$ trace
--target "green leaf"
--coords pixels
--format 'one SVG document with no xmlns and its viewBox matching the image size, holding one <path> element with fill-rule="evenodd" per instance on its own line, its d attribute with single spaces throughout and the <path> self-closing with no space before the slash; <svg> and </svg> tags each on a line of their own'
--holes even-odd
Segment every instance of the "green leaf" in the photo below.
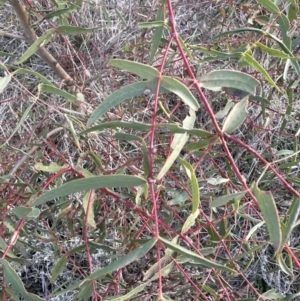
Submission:
<svg viewBox="0 0 300 301">
<path fill-rule="evenodd" d="M 11 289 L 15 292 L 19 294 L 23 297 L 25 301 L 42 301 L 44 300 L 39 297 L 31 293 L 28 293 L 25 289 L 24 285 L 18 275 L 9 263 L 4 259 L 0 259 L 0 264 L 2 264 L 4 271 L 4 279 L 7 283 L 7 284 L 11 285 Z"/>
<path fill-rule="evenodd" d="M 22 125 L 31 110 L 32 107 L 34 106 L 35 102 L 31 102 L 33 103 L 29 105 L 24 112 L 21 118 L 12 132 L 9 137 L 10 138 L 6 138 L 5 142 L 0 146 L 0 149 L 4 147 L 10 140 L 12 138 Z"/>
<path fill-rule="evenodd" d="M 73 300 L 74 301 L 84 301 L 89 300 L 93 293 L 93 286 L 92 282 L 87 282 L 80 286 L 80 291 L 76 295 Z"/>
<path fill-rule="evenodd" d="M 185 148 L 184 149 L 189 151 L 193 151 L 201 149 L 205 149 L 210 145 L 213 143 L 218 143 L 218 140 L 219 138 L 216 134 L 215 136 L 208 138 L 199 140 L 198 142 L 194 142 L 187 144 Z"/>
<path fill-rule="evenodd" d="M 279 249 L 283 249 L 285 243 L 287 243 L 290 238 L 291 234 L 292 231 L 295 226 L 299 215 L 300 209 L 300 201 L 298 198 L 294 197 L 292 204 L 289 209 L 287 213 L 287 217 L 288 219 L 284 226 L 283 230 L 282 231 L 282 237 L 281 248 Z"/>
<path fill-rule="evenodd" d="M 253 68 L 261 73 L 270 84 L 274 87 L 281 93 L 283 92 L 280 89 L 269 75 L 265 69 L 252 57 L 247 53 L 244 53 L 242 56 L 249 65 L 253 67 Z"/>
<path fill-rule="evenodd" d="M 190 214 L 186 220 L 182 228 L 181 233 L 184 234 L 193 226 L 194 226 L 196 220 L 199 216 L 200 210 L 198 209 L 196 209 L 196 211 Z"/>
<path fill-rule="evenodd" d="M 247 192 L 248 191 L 241 191 L 243 192 L 232 193 L 234 194 L 227 195 L 220 197 L 219 197 L 215 199 L 211 202 L 211 207 L 219 207 L 227 204 L 229 201 L 234 200 L 239 200 L 245 196 Z"/>
<path fill-rule="evenodd" d="M 256 47 L 258 47 L 267 53 L 275 57 L 281 58 L 284 59 L 289 59 L 290 57 L 289 55 L 282 51 L 272 48 L 268 47 L 263 44 L 259 42 L 255 42 L 254 45 Z"/>
<path fill-rule="evenodd" d="M 3 77 L 0 77 L 0 94 L 2 93 L 7 86 L 11 80 L 11 75 L 9 74 Z"/>
<path fill-rule="evenodd" d="M 278 264 L 281 270 L 282 271 L 288 275 L 292 277 L 294 276 L 293 268 L 291 264 L 291 267 L 287 266 L 286 261 L 283 257 L 283 254 L 281 253 L 277 253 L 276 258 Z M 292 260 L 290 256 L 290 254 L 287 254 L 289 261 L 292 262 Z"/>
<path fill-rule="evenodd" d="M 34 24 L 34 25 L 38 24 L 47 19 L 49 20 L 50 19 L 54 17 L 56 17 L 67 14 L 67 13 L 71 12 L 75 9 L 74 5 L 73 7 L 65 8 L 56 10 L 46 14 L 42 19 L 38 20 L 39 21 Z"/>
<path fill-rule="evenodd" d="M 184 160 L 179 157 L 177 159 L 180 163 L 185 168 L 189 178 L 191 180 L 192 192 L 192 213 L 194 214 L 197 212 L 200 205 L 200 191 L 199 187 L 198 182 L 195 171 L 191 164 Z"/>
<path fill-rule="evenodd" d="M 149 64 L 152 63 L 158 48 L 161 41 L 162 36 L 164 27 L 164 25 L 162 25 L 160 26 L 155 28 L 155 30 L 153 38 L 151 45 L 150 53 L 148 61 Z M 165 13 L 166 7 L 165 5 L 161 5 L 158 10 L 157 13 L 156 20 L 159 22 L 163 22 L 165 25 Z"/>
<path fill-rule="evenodd" d="M 11 212 L 16 215 L 19 219 L 26 219 L 37 218 L 40 214 L 40 210 L 37 208 L 31 208 L 23 206 L 19 206 L 12 209 Z"/>
<path fill-rule="evenodd" d="M 238 102 L 233 108 L 230 112 L 225 121 L 223 127 L 222 131 L 227 133 L 231 133 L 233 132 L 243 123 L 247 116 L 248 97 L 245 97 L 245 98 Z"/>
<path fill-rule="evenodd" d="M 104 176 L 98 176 L 81 179 L 74 180 L 66 183 L 61 186 L 45 192 L 35 201 L 33 202 L 32 206 L 37 206 L 54 199 L 59 197 L 66 196 L 70 194 L 83 191 L 87 191 L 92 189 L 112 187 L 127 187 L 138 186 L 146 183 L 146 180 L 141 177 L 129 175 L 106 175 Z"/>
<path fill-rule="evenodd" d="M 140 22 L 138 25 L 138 27 L 142 29 L 145 28 L 151 28 L 164 27 L 166 25 L 164 21 L 151 21 L 147 22 Z"/>
<path fill-rule="evenodd" d="M 148 253 L 156 243 L 157 242 L 157 238 L 153 238 L 141 246 L 137 248 L 105 267 L 97 270 L 88 276 L 83 282 L 91 280 L 96 280 L 101 278 L 107 274 L 122 268 L 139 259 Z"/>
<path fill-rule="evenodd" d="M 102 116 L 111 109 L 115 107 L 124 101 L 124 100 L 143 95 L 144 91 L 149 89 L 154 92 L 157 85 L 157 81 L 155 78 L 154 80 L 148 81 L 139 82 L 125 86 L 121 88 L 114 92 L 103 101 L 96 109 L 92 114 L 88 120 L 87 126 L 89 126 L 98 120 Z M 161 87 L 160 93 L 165 93 L 168 91 Z"/>
<path fill-rule="evenodd" d="M 57 27 L 56 31 L 61 34 L 64 35 L 76 35 L 86 33 L 94 32 L 94 31 L 102 28 L 101 26 L 93 28 L 83 28 L 75 26 L 71 26 L 65 25 L 66 26 L 61 26 Z"/>
<path fill-rule="evenodd" d="M 95 229 L 97 227 L 95 222 L 94 205 L 94 199 L 95 201 L 94 195 L 94 191 L 92 190 L 85 194 L 83 198 L 82 205 L 87 216 L 86 220 L 88 225 L 93 228 Z"/>
<path fill-rule="evenodd" d="M 51 283 L 54 283 L 58 277 L 59 275 L 63 270 L 66 264 L 68 259 L 66 255 L 63 255 L 57 262 L 52 269 L 51 272 L 52 277 L 51 278 Z"/>
<path fill-rule="evenodd" d="M 172 165 L 178 157 L 181 151 L 188 140 L 189 136 L 186 132 L 182 134 L 176 134 L 173 139 L 171 146 L 172 150 L 173 149 L 171 154 L 167 159 L 164 165 L 157 176 L 157 180 L 160 180 L 168 171 L 171 167 Z M 186 117 L 183 122 L 183 128 L 188 130 L 189 129 L 193 129 L 196 118 L 195 110 L 194 112 L 191 108 L 189 112 L 190 113 Z"/>
<path fill-rule="evenodd" d="M 193 60 L 194 59 L 191 53 L 181 37 L 178 35 L 178 40 L 182 47 L 185 52 L 189 58 L 191 60 Z"/>
<path fill-rule="evenodd" d="M 111 122 L 102 123 L 98 125 L 83 131 L 78 135 L 83 135 L 87 134 L 91 132 L 99 131 L 110 128 L 114 128 L 118 127 L 127 128 L 143 131 L 147 131 L 151 130 L 152 126 L 151 124 L 132 122 L 113 121 Z M 182 133 L 180 134 L 188 133 L 188 134 L 197 136 L 203 138 L 208 138 L 213 136 L 214 135 L 209 132 L 204 130 L 198 129 L 191 129 L 189 130 L 179 126 L 178 124 L 166 123 L 167 124 L 162 123 L 160 124 L 156 124 L 156 129 L 161 129 L 167 128 L 170 132 L 175 133 Z"/>
<path fill-rule="evenodd" d="M 43 84 L 39 84 L 38 86 L 38 90 L 41 92 L 46 92 L 55 94 L 63 97 L 69 100 L 76 102 L 78 102 L 78 101 L 77 97 L 52 85 Z"/>
<path fill-rule="evenodd" d="M 286 296 L 281 293 L 277 292 L 276 289 L 272 289 L 262 294 L 261 297 L 262 297 L 268 300 L 283 300 L 281 299 L 285 297 Z"/>
<path fill-rule="evenodd" d="M 290 5 L 288 11 L 288 18 L 290 22 L 291 20 L 291 22 L 297 19 L 297 15 L 299 10 L 299 6 L 297 2 L 297 0 L 290 0 Z"/>
<path fill-rule="evenodd" d="M 278 8 L 276 4 L 275 4 L 270 0 L 256 0 L 256 2 L 260 4 L 265 8 L 272 13 L 278 14 L 279 12 L 280 14 L 280 9 Z"/>
<path fill-rule="evenodd" d="M 11 74 L 14 74 L 12 75 L 19 74 L 28 74 L 36 76 L 36 77 L 44 83 L 48 85 L 52 85 L 52 83 L 45 77 L 39 73 L 32 70 L 27 69 L 23 68 L 19 68 Z"/>
<path fill-rule="evenodd" d="M 34 166 L 36 170 L 52 173 L 56 173 L 68 167 L 68 165 L 59 166 L 57 163 L 51 162 L 49 166 L 43 165 L 43 164 L 39 162 L 34 165 Z"/>
<path fill-rule="evenodd" d="M 204 258 L 197 254 L 183 247 L 182 247 L 175 243 L 169 241 L 159 236 L 159 240 L 165 245 L 172 250 L 187 257 L 191 262 L 197 263 L 209 268 L 215 268 L 215 269 L 224 271 L 232 273 L 236 273 L 237 272 L 229 268 L 224 265 L 219 264 Z"/>
<path fill-rule="evenodd" d="M 111 59 L 110 62 L 111 66 L 117 67 L 117 68 L 126 70 L 143 78 L 150 80 L 157 78 L 161 75 L 160 74 L 158 70 L 150 66 L 136 62 L 134 62 L 126 60 L 116 59 Z"/>
<path fill-rule="evenodd" d="M 267 227 L 270 238 L 270 240 L 273 244 L 276 253 L 278 253 L 282 244 L 282 234 L 280 225 L 280 221 L 276 205 L 273 197 L 270 191 L 266 192 L 262 191 L 258 188 L 257 184 L 255 184 L 252 189 L 254 194 L 257 199 L 259 207 L 261 211 L 265 222 Z"/>
<path fill-rule="evenodd" d="M 25 61 L 38 51 L 40 47 L 46 45 L 52 38 L 56 31 L 55 27 L 45 32 L 41 37 L 37 38 L 34 42 L 28 49 L 21 57 L 21 58 L 13 64 L 17 65 L 22 63 Z"/>
<path fill-rule="evenodd" d="M 232 88 L 238 89 L 249 93 L 250 94 L 255 94 L 255 87 L 260 83 L 255 78 L 247 74 L 238 71 L 228 70 L 218 70 L 216 71 L 212 71 L 207 74 L 200 77 L 199 80 L 200 86 L 210 90 L 216 91 L 220 91 L 223 87 Z"/>
<path fill-rule="evenodd" d="M 291 38 L 288 33 L 288 32 L 290 28 L 290 24 L 288 19 L 286 15 L 282 13 L 278 16 L 278 22 L 279 26 L 282 36 L 283 42 L 290 51 L 291 49 L 292 43 Z"/>
<path fill-rule="evenodd" d="M 146 283 L 139 285 L 133 289 L 132 289 L 126 294 L 125 295 L 113 296 L 106 297 L 105 300 L 122 301 L 128 300 L 128 299 L 132 300 L 136 299 L 137 294 L 145 290 L 145 289 L 151 282 L 152 281 L 147 281 Z"/>
<path fill-rule="evenodd" d="M 184 146 L 188 140 L 189 137 L 187 133 L 184 133 L 177 142 L 177 143 L 169 157 L 168 157 L 156 178 L 158 181 L 162 179 L 169 170 L 175 161 L 179 156 Z"/>
<path fill-rule="evenodd" d="M 179 96 L 185 104 L 195 111 L 197 111 L 200 107 L 197 100 L 191 92 L 186 86 L 176 79 L 171 77 L 166 76 L 162 76 L 161 85 L 170 92 L 171 92 Z"/>
</svg>

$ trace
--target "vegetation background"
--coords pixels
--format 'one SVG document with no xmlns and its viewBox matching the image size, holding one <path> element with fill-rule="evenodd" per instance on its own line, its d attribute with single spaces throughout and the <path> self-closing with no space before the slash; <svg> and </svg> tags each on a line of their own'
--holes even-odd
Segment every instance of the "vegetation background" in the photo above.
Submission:
<svg viewBox="0 0 300 301">
<path fill-rule="evenodd" d="M 1 143 L 0 212 L 0 300 L 202 300 L 209 301 L 300 300 L 299 194 L 299 135 L 300 101 L 299 94 L 300 20 L 298 0 L 152 1 L 116 1 L 0 0 L 0 139 Z"/>
</svg>

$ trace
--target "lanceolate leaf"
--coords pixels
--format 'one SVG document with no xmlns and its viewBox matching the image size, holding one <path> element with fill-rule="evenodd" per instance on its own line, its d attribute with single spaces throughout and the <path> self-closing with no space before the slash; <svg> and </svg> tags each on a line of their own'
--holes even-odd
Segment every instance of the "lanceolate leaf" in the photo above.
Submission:
<svg viewBox="0 0 300 301">
<path fill-rule="evenodd" d="M 39 91 L 44 92 L 52 93 L 63 97 L 72 101 L 76 102 L 78 101 L 77 97 L 67 92 L 52 85 L 42 84 L 41 83 L 38 87 Z"/>
<path fill-rule="evenodd" d="M 159 240 L 164 243 L 167 247 L 176 252 L 183 255 L 188 258 L 192 261 L 194 262 L 202 265 L 209 268 L 216 268 L 217 270 L 221 270 L 226 271 L 231 273 L 235 273 L 235 271 L 225 266 L 209 260 L 183 247 L 178 245 L 178 244 L 171 242 L 161 237 L 160 236 Z"/>
<path fill-rule="evenodd" d="M 103 188 L 116 187 L 127 187 L 138 186 L 146 183 L 146 180 L 141 177 L 129 175 L 107 175 L 103 176 L 98 176 L 81 179 L 74 180 L 52 190 L 47 191 L 40 196 L 32 205 L 37 206 L 54 199 L 59 197 L 66 196 L 70 194 L 83 191 L 87 191 L 91 189 Z"/>
<path fill-rule="evenodd" d="M 163 76 L 161 82 L 162 87 L 163 87 L 170 92 L 171 92 L 179 96 L 185 104 L 195 111 L 197 111 L 200 107 L 197 100 L 196 99 L 189 89 L 182 83 L 176 79 L 168 76 Z"/>
<path fill-rule="evenodd" d="M 157 84 L 157 80 L 155 78 L 154 80 L 139 82 L 125 86 L 114 92 L 103 101 L 96 109 L 92 114 L 87 123 L 88 127 L 96 121 L 111 109 L 115 107 L 124 101 L 131 98 L 143 95 L 144 91 L 149 88 L 153 92 L 154 92 Z M 160 88 L 160 93 L 167 93 L 167 89 Z"/>
<path fill-rule="evenodd" d="M 191 164 L 184 160 L 179 157 L 178 156 L 178 161 L 183 165 L 187 172 L 189 178 L 190 178 L 192 189 L 192 213 L 196 213 L 199 207 L 200 203 L 200 191 L 197 178 L 195 172 L 195 171 Z"/>
<path fill-rule="evenodd" d="M 18 275 L 9 263 L 4 259 L 0 259 L 0 264 L 2 264 L 4 271 L 4 280 L 11 286 L 12 290 L 23 297 L 25 301 L 43 301 L 43 299 L 42 299 L 36 295 L 27 292 L 19 276 Z"/>
<path fill-rule="evenodd" d="M 150 66 L 136 62 L 126 60 L 116 59 L 111 59 L 110 62 L 111 66 L 117 67 L 117 68 L 126 70 L 139 76 L 142 78 L 146 79 L 151 80 L 158 77 L 160 74 L 158 70 Z"/>
<path fill-rule="evenodd" d="M 141 131 L 146 131 L 151 130 L 152 126 L 151 124 L 132 122 L 113 121 L 111 122 L 105 122 L 81 132 L 79 135 L 83 135 L 87 134 L 91 132 L 99 131 L 110 128 L 114 128 L 118 127 L 129 128 Z M 156 124 L 156 128 L 161 129 L 167 128 L 170 132 L 175 133 L 188 133 L 188 134 L 197 136 L 202 138 L 206 138 L 213 137 L 213 136 L 214 135 L 207 131 L 199 129 L 186 129 L 182 127 L 177 124 L 167 123 Z"/>
<path fill-rule="evenodd" d="M 238 102 L 233 108 L 230 112 L 225 121 L 223 127 L 222 131 L 228 133 L 230 133 L 236 130 L 243 122 L 247 116 L 248 97 L 245 97 L 245 98 Z"/>
<path fill-rule="evenodd" d="M 101 278 L 107 274 L 117 270 L 124 267 L 128 265 L 134 261 L 136 261 L 148 253 L 151 249 L 156 243 L 157 239 L 153 238 L 141 246 L 137 248 L 105 267 L 101 269 L 97 270 L 87 277 L 83 282 L 90 280 L 96 280 Z"/>
<path fill-rule="evenodd" d="M 270 0 L 256 0 L 256 2 L 258 2 L 260 4 L 270 12 L 275 14 L 280 13 L 280 11 L 276 4 L 275 4 Z"/>
<path fill-rule="evenodd" d="M 11 80 L 11 75 L 7 75 L 3 77 L 0 77 L 0 94 L 2 93 L 7 86 Z"/>
<path fill-rule="evenodd" d="M 288 211 L 287 216 L 288 219 L 283 228 L 282 233 L 282 238 L 281 249 L 283 249 L 284 245 L 289 239 L 292 231 L 296 224 L 300 211 L 300 201 L 298 198 L 294 197 L 294 199 Z"/>
<path fill-rule="evenodd" d="M 149 56 L 148 63 L 152 63 L 153 60 L 157 51 L 159 45 L 161 41 L 163 31 L 164 27 L 164 24 L 160 26 L 155 28 L 155 30 L 153 40 L 151 44 L 150 54 Z M 166 7 L 165 5 L 161 5 L 157 11 L 156 22 L 161 22 L 165 23 L 165 13 Z"/>
<path fill-rule="evenodd" d="M 71 26 L 65 25 L 63 26 L 61 26 L 57 27 L 56 31 L 63 35 L 76 35 L 86 33 L 90 33 L 103 27 L 101 27 L 101 26 L 93 28 L 83 28 L 75 26 Z"/>
<path fill-rule="evenodd" d="M 16 65 L 23 63 L 25 61 L 35 53 L 39 50 L 40 46 L 43 46 L 49 42 L 52 38 L 55 33 L 56 29 L 52 28 L 47 31 L 40 37 L 34 41 L 34 42 L 22 56 L 19 60 L 14 63 Z"/>
<path fill-rule="evenodd" d="M 200 86 L 210 90 L 216 91 L 220 91 L 223 87 L 232 88 L 238 89 L 249 93 L 250 94 L 255 94 L 255 87 L 260 83 L 255 78 L 247 74 L 238 71 L 226 70 L 216 70 L 218 71 L 213 71 L 207 74 L 202 76 L 199 78 Z"/>
<path fill-rule="evenodd" d="M 273 86 L 280 92 L 282 91 L 279 88 L 267 72 L 254 58 L 247 53 L 245 53 L 242 55 L 245 60 L 251 66 L 262 74 L 269 83 Z"/>
<path fill-rule="evenodd" d="M 255 42 L 254 45 L 256 47 L 258 47 L 269 54 L 275 57 L 286 59 L 288 59 L 291 57 L 288 54 L 282 51 L 272 48 L 268 47 L 263 44 L 259 42 Z"/>
<path fill-rule="evenodd" d="M 257 200 L 265 222 L 267 227 L 270 238 L 270 240 L 273 244 L 276 253 L 280 251 L 280 249 L 282 242 L 282 234 L 281 230 L 279 217 L 275 202 L 271 192 L 269 191 L 267 192 L 261 191 L 258 187 L 256 183 L 253 188 L 253 192 Z"/>
<path fill-rule="evenodd" d="M 188 136 L 189 137 L 187 133 L 183 134 L 182 134 L 171 154 L 167 159 L 165 163 L 156 178 L 158 181 L 164 177 L 165 175 L 169 170 L 177 158 L 178 158 L 181 151 L 188 140 Z"/>
<path fill-rule="evenodd" d="M 239 192 L 228 195 L 225 195 L 221 197 L 219 197 L 212 201 L 211 206 L 212 207 L 217 207 L 225 205 L 230 201 L 233 200 L 239 200 L 244 197 L 247 192 L 245 191 L 241 191 L 243 192 Z"/>
</svg>

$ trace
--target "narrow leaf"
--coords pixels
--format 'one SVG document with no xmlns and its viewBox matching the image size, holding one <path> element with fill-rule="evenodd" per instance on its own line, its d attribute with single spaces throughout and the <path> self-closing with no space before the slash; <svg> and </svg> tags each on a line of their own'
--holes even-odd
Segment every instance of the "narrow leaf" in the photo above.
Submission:
<svg viewBox="0 0 300 301">
<path fill-rule="evenodd" d="M 287 243 L 290 238 L 291 234 L 292 231 L 295 226 L 299 215 L 300 209 L 300 200 L 297 198 L 295 196 L 291 206 L 290 207 L 287 214 L 288 218 L 288 219 L 283 229 L 282 234 L 282 238 L 281 249 L 283 249 L 285 243 Z"/>
<path fill-rule="evenodd" d="M 161 41 L 162 36 L 164 27 L 164 23 L 160 26 L 155 28 L 155 30 L 153 38 L 151 45 L 150 53 L 148 61 L 149 64 L 152 63 L 158 48 Z M 165 13 L 166 7 L 165 5 L 161 5 L 157 11 L 156 22 L 161 22 L 165 23 Z"/>
<path fill-rule="evenodd" d="M 179 96 L 185 104 L 195 111 L 197 111 L 200 107 L 197 100 L 196 99 L 189 89 L 182 83 L 176 79 L 172 77 L 166 76 L 162 76 L 161 85 L 170 92 L 171 92 Z"/>
<path fill-rule="evenodd" d="M 43 164 L 39 162 L 34 165 L 34 166 L 36 170 L 52 173 L 56 173 L 63 169 L 68 167 L 68 165 L 59 166 L 57 163 L 51 162 L 49 166 L 43 165 Z"/>
<path fill-rule="evenodd" d="M 94 31 L 102 28 L 101 26 L 93 28 L 83 28 L 75 26 L 71 26 L 65 25 L 66 26 L 61 26 L 57 27 L 56 31 L 63 35 L 76 35 L 85 33 L 94 32 Z"/>
<path fill-rule="evenodd" d="M 158 181 L 164 177 L 166 173 L 167 173 L 175 161 L 179 156 L 179 155 L 187 141 L 188 141 L 189 136 L 185 133 L 184 135 L 183 133 L 179 141 L 178 140 L 176 146 L 173 150 L 171 154 L 167 159 L 165 163 L 157 176 L 157 179 Z"/>
<path fill-rule="evenodd" d="M 157 84 L 157 80 L 155 78 L 154 80 L 148 81 L 139 82 L 125 86 L 114 92 L 103 101 L 96 109 L 92 114 L 87 122 L 87 126 L 89 126 L 95 122 L 107 112 L 111 109 L 115 107 L 124 101 L 124 100 L 143 95 L 144 91 L 149 89 L 154 92 Z M 159 93 L 166 93 L 168 90 L 161 88 Z"/>
<path fill-rule="evenodd" d="M 39 73 L 32 70 L 27 69 L 23 68 L 18 68 L 17 70 L 12 73 L 13 74 L 28 74 L 36 76 L 36 77 L 44 83 L 48 85 L 52 85 L 52 83 L 45 77 Z"/>
<path fill-rule="evenodd" d="M 143 29 L 144 28 L 153 28 L 162 27 L 166 25 L 164 21 L 151 21 L 147 22 L 140 22 L 138 25 L 138 27 Z"/>
<path fill-rule="evenodd" d="M 247 53 L 244 53 L 242 56 L 249 65 L 253 67 L 253 68 L 261 73 L 270 84 L 274 87 L 281 93 L 281 91 L 280 89 L 273 80 L 264 68 L 252 57 Z"/>
<path fill-rule="evenodd" d="M 192 226 L 194 226 L 196 220 L 199 216 L 200 211 L 198 208 L 195 212 L 190 214 L 186 220 L 182 228 L 181 233 L 183 234 L 187 232 Z"/>
<path fill-rule="evenodd" d="M 267 192 L 261 191 L 258 187 L 256 183 L 253 188 L 253 192 L 257 200 L 265 222 L 267 227 L 270 238 L 270 240 L 273 244 L 276 253 L 280 251 L 280 248 L 282 244 L 282 234 L 280 225 L 280 221 L 278 213 L 274 199 L 271 192 Z"/>
<path fill-rule="evenodd" d="M 66 264 L 68 259 L 66 255 L 63 255 L 57 262 L 52 269 L 51 273 L 52 277 L 51 278 L 51 282 L 54 283 L 59 275 L 62 271 L 64 268 Z"/>
<path fill-rule="evenodd" d="M 270 12 L 275 14 L 280 13 L 280 11 L 276 4 L 275 4 L 270 0 L 256 0 L 256 2 L 260 4 Z"/>
<path fill-rule="evenodd" d="M 4 269 L 4 280 L 8 283 L 6 284 L 10 284 L 13 291 L 18 293 L 23 297 L 25 301 L 43 301 L 43 299 L 42 299 L 36 295 L 27 292 L 19 276 L 18 275 L 9 263 L 4 259 L 0 259 L 0 265 L 1 263 Z"/>
<path fill-rule="evenodd" d="M 55 33 L 56 29 L 52 28 L 45 32 L 41 37 L 37 38 L 34 42 L 28 49 L 21 57 L 21 58 L 13 64 L 17 65 L 22 63 L 25 61 L 38 51 L 41 46 L 43 46 L 49 42 L 52 38 Z"/>
<path fill-rule="evenodd" d="M 28 106 L 24 112 L 21 118 L 14 129 L 9 137 L 9 139 L 8 137 L 2 145 L 1 145 L 0 149 L 4 147 L 10 140 L 12 138 L 22 125 L 31 110 L 31 109 L 35 103 L 34 101 L 33 103 Z"/>
<path fill-rule="evenodd" d="M 135 74 L 145 79 L 151 80 L 159 77 L 160 74 L 158 70 L 150 66 L 136 62 L 126 60 L 116 59 L 111 59 L 110 62 L 111 66 L 118 67 L 116 68 L 127 70 L 127 71 Z"/>
<path fill-rule="evenodd" d="M 112 187 L 127 187 L 138 186 L 146 183 L 146 180 L 141 177 L 129 175 L 107 175 L 103 176 L 99 176 L 91 177 L 83 179 L 79 179 L 68 182 L 65 184 L 52 190 L 47 191 L 40 196 L 37 200 L 33 202 L 32 206 L 37 206 L 54 199 L 59 197 L 66 196 L 70 194 L 83 191 L 87 191 L 92 189 Z"/>
<path fill-rule="evenodd" d="M 117 270 L 126 266 L 135 261 L 136 261 L 148 253 L 156 243 L 157 242 L 157 238 L 153 238 L 141 246 L 137 248 L 105 267 L 101 269 L 97 270 L 88 276 L 83 282 L 87 281 L 88 280 L 94 280 L 99 279 L 107 274 Z"/>
<path fill-rule="evenodd" d="M 247 116 L 248 97 L 245 97 L 245 98 L 238 102 L 233 108 L 230 112 L 225 121 L 223 127 L 222 131 L 227 133 L 231 133 L 233 132 L 243 123 Z"/>
<path fill-rule="evenodd" d="M 200 86 L 210 90 L 216 91 L 220 91 L 223 87 L 232 88 L 238 89 L 246 92 L 250 94 L 255 94 L 255 87 L 260 83 L 255 78 L 247 74 L 243 73 L 239 71 L 225 70 L 219 70 L 213 71 L 207 74 L 200 77 L 199 80 Z"/>
<path fill-rule="evenodd" d="M 178 156 L 178 161 L 183 165 L 187 172 L 188 176 L 191 181 L 192 191 L 192 213 L 195 214 L 198 212 L 198 209 L 200 205 L 200 191 L 199 187 L 198 182 L 195 171 L 191 164 L 184 160 L 179 157 Z"/>
<path fill-rule="evenodd" d="M 7 86 L 11 80 L 11 75 L 9 74 L 3 77 L 0 77 L 0 94 L 2 93 Z"/>
<path fill-rule="evenodd" d="M 118 127 L 127 128 L 133 129 L 141 131 L 147 131 L 151 130 L 152 126 L 151 124 L 133 122 L 111 121 L 113 122 L 108 122 L 102 123 L 98 125 L 83 131 L 78 135 L 83 135 L 87 134 L 91 132 L 99 131 L 110 128 L 114 128 Z M 175 133 L 180 133 L 182 134 L 187 133 L 191 135 L 194 135 L 202 138 L 206 138 L 213 137 L 213 136 L 214 135 L 207 131 L 199 129 L 185 129 L 177 124 L 167 123 L 163 123 L 159 124 L 156 124 L 156 128 L 159 129 L 168 129 L 170 132 Z"/>
<path fill-rule="evenodd" d="M 202 265 L 209 268 L 215 268 L 218 270 L 226 271 L 232 273 L 236 273 L 235 271 L 229 268 L 224 265 L 219 264 L 204 258 L 197 254 L 183 247 L 182 247 L 175 243 L 169 241 L 159 236 L 159 240 L 163 242 L 166 246 L 174 251 L 183 255 L 190 259 L 191 261 Z"/>
<path fill-rule="evenodd" d="M 63 97 L 69 100 L 76 102 L 78 102 L 78 101 L 77 97 L 67 92 L 52 85 L 43 84 L 39 84 L 38 87 L 39 91 L 44 92 L 52 93 Z"/>
<path fill-rule="evenodd" d="M 24 219 L 37 218 L 40 214 L 40 210 L 37 208 L 31 208 L 23 206 L 19 206 L 12 209 L 11 212 L 16 215 L 19 219 Z"/>
<path fill-rule="evenodd" d="M 94 190 L 91 190 L 85 194 L 83 198 L 82 204 L 85 212 L 87 224 L 91 227 L 95 229 L 96 227 L 94 209 L 94 194 L 95 196 Z"/>
<path fill-rule="evenodd" d="M 255 42 L 254 45 L 256 47 L 258 47 L 267 53 L 275 57 L 281 58 L 284 59 L 288 59 L 291 57 L 288 54 L 282 51 L 272 48 L 268 47 L 263 44 L 259 42 Z"/>
<path fill-rule="evenodd" d="M 227 204 L 229 201 L 234 200 L 239 200 L 244 197 L 247 192 L 248 191 L 241 191 L 243 192 L 232 193 L 234 194 L 227 195 L 220 197 L 219 197 L 215 199 L 211 202 L 211 207 L 219 207 Z"/>
</svg>

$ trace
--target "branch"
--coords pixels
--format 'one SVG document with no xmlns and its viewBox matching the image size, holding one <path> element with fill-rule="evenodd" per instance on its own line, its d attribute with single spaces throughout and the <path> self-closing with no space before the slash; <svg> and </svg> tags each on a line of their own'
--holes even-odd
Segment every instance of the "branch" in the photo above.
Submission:
<svg viewBox="0 0 300 301">
<path fill-rule="evenodd" d="M 27 41 L 31 44 L 37 39 L 37 36 L 35 32 L 30 25 L 30 18 L 28 13 L 25 8 L 25 6 L 21 4 L 18 0 L 9 0 L 10 3 L 13 8 L 14 9 L 21 24 L 21 26 L 24 32 L 24 35 Z M 50 53 L 46 50 L 44 46 L 40 46 L 39 51 L 38 49 L 37 53 L 50 67 L 55 73 L 62 80 L 66 83 L 72 82 L 73 81 L 71 77 Z"/>
</svg>

